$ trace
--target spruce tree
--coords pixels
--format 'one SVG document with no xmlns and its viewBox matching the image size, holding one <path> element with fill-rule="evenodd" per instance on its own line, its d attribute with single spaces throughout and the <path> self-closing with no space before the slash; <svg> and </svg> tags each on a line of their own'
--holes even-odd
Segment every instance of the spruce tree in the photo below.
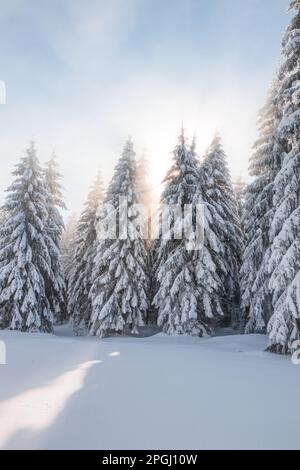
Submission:
<svg viewBox="0 0 300 470">
<path fill-rule="evenodd" d="M 96 230 L 98 213 L 103 202 L 103 181 L 99 172 L 89 192 L 84 209 L 79 219 L 76 234 L 74 257 L 72 263 L 72 267 L 70 272 L 68 296 L 68 310 L 71 315 L 72 324 L 77 332 L 80 333 L 88 328 L 92 310 L 91 302 L 89 298 L 89 294 L 92 283 L 92 274 L 96 243 L 97 234 Z"/>
<path fill-rule="evenodd" d="M 54 153 L 46 164 L 44 172 L 44 176 L 47 196 L 46 203 L 47 205 L 48 219 L 45 231 L 48 235 L 48 247 L 50 254 L 53 277 L 46 282 L 46 293 L 51 306 L 55 314 L 55 318 L 58 323 L 62 323 L 65 319 L 66 314 L 65 293 L 65 284 L 61 259 L 60 246 L 61 239 L 64 228 L 64 224 L 62 216 L 60 212 L 61 209 L 66 209 L 62 194 L 62 187 L 60 183 L 61 175 L 58 170 L 58 162 Z"/>
<path fill-rule="evenodd" d="M 254 152 L 250 160 L 249 170 L 253 180 L 246 188 L 243 222 L 243 226 L 246 237 L 246 243 L 241 270 L 241 289 L 242 295 L 241 304 L 245 333 L 266 332 L 268 322 L 272 313 L 272 298 L 269 286 L 269 270 L 268 266 L 270 254 L 270 227 L 273 211 L 274 180 L 280 168 L 281 148 L 276 138 L 276 130 L 278 122 L 278 111 L 276 103 L 277 82 L 274 82 L 270 90 L 266 104 L 259 114 L 259 137 L 254 146 Z"/>
<path fill-rule="evenodd" d="M 223 287 L 224 296 L 223 309 L 228 319 L 233 327 L 239 326 L 239 274 L 243 249 L 243 238 L 238 211 L 238 206 L 233 187 L 227 162 L 227 158 L 222 146 L 220 135 L 216 134 L 208 150 L 201 166 L 200 173 L 201 178 L 200 183 L 203 196 L 208 205 L 214 209 L 214 230 L 217 234 L 221 244 L 223 245 L 223 263 L 226 268 L 225 272 L 220 275 L 224 288 Z"/>
<path fill-rule="evenodd" d="M 288 27 L 283 39 L 283 61 L 279 73 L 279 82 L 277 98 L 277 105 L 280 111 L 281 119 L 277 128 L 277 137 L 283 148 L 282 161 L 282 166 L 274 182 L 274 204 L 275 208 L 270 231 L 271 243 L 271 252 L 269 264 L 270 277 L 270 287 L 272 292 L 274 312 L 268 325 L 269 337 L 269 351 L 285 354 L 293 351 L 293 343 L 300 338 L 300 0 L 293 0 L 290 4 L 290 9 L 296 12 Z"/>
<path fill-rule="evenodd" d="M 123 333 L 130 329 L 134 333 L 138 333 L 138 328 L 143 326 L 148 308 L 148 289 L 147 254 L 140 221 L 140 214 L 138 206 L 137 172 L 135 155 L 132 142 L 128 140 L 124 148 L 122 155 L 117 164 L 106 194 L 102 214 L 100 212 L 96 256 L 93 276 L 94 282 L 91 290 L 92 310 L 92 316 L 90 326 L 90 334 L 102 337 L 112 333 Z M 103 237 L 104 230 L 107 225 L 111 228 L 111 222 L 115 216 L 115 229 Z M 126 200 L 127 208 L 123 205 Z"/>
<path fill-rule="evenodd" d="M 4 223 L 1 227 L 0 232 L 0 319 L 1 327 L 24 331 L 30 331 L 51 332 L 53 325 L 53 312 L 46 291 L 46 283 L 48 279 L 53 279 L 54 274 L 52 270 L 51 257 L 46 231 L 49 215 L 47 209 L 47 189 L 44 183 L 43 173 L 36 155 L 34 144 L 32 142 L 25 155 L 16 166 L 13 174 L 15 178 L 13 184 L 9 187 L 4 209 L 6 215 Z"/>
<path fill-rule="evenodd" d="M 220 253 L 221 247 L 217 239 L 212 222 L 213 208 L 204 202 L 201 191 L 199 169 L 194 146 L 188 148 L 183 130 L 173 153 L 173 164 L 164 181 L 165 187 L 161 200 L 160 235 L 155 250 L 157 258 L 155 271 L 157 291 L 153 302 L 158 312 L 158 324 L 166 334 L 187 334 L 197 336 L 202 336 L 207 334 L 211 331 L 208 323 L 213 319 L 223 316 L 220 298 L 222 294 L 218 272 L 225 268 L 222 264 Z M 187 206 L 193 207 L 202 206 L 204 218 L 201 222 L 204 226 L 204 239 L 202 245 L 190 250 L 189 245 L 191 241 L 190 235 L 200 228 L 196 225 L 195 214 L 191 217 L 185 214 Z M 169 222 L 169 233 L 163 233 L 164 210 L 170 211 L 167 215 Z M 178 218 L 171 207 L 177 207 L 182 216 Z M 190 231 L 182 230 L 188 222 L 194 230 Z"/>
<path fill-rule="evenodd" d="M 198 191 L 196 195 L 196 200 L 201 200 L 204 210 L 204 237 L 203 246 L 197 257 L 196 272 L 199 286 L 198 291 L 200 295 L 200 315 L 207 319 L 210 328 L 221 322 L 226 318 L 227 310 L 226 304 L 227 300 L 226 284 L 224 281 L 228 275 L 228 265 L 226 262 L 226 252 L 224 242 L 220 228 L 219 214 L 216 208 L 212 202 L 210 186 L 206 177 L 209 173 L 207 171 L 210 166 L 210 160 L 199 159 L 195 152 L 195 146 L 196 142 L 195 137 L 191 147 L 191 151 L 195 158 L 200 162 Z M 209 150 L 214 148 L 214 141 Z"/>
</svg>

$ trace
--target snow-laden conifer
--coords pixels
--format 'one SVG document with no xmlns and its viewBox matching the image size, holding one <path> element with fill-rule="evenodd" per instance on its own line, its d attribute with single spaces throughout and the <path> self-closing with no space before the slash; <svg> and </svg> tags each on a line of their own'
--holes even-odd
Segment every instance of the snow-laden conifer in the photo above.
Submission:
<svg viewBox="0 0 300 470">
<path fill-rule="evenodd" d="M 241 306 L 246 333 L 265 332 L 269 320 L 272 313 L 272 298 L 269 286 L 269 270 L 268 266 L 270 254 L 270 226 L 274 210 L 273 206 L 274 180 L 280 168 L 281 148 L 276 138 L 276 131 L 278 120 L 278 111 L 276 103 L 277 82 L 274 82 L 270 90 L 266 104 L 259 113 L 259 137 L 254 145 L 254 151 L 250 161 L 249 172 L 254 179 L 246 188 L 243 222 L 243 227 L 246 238 L 246 244 L 241 271 L 241 291 L 242 295 Z"/>
<path fill-rule="evenodd" d="M 138 333 L 138 328 L 144 324 L 148 308 L 148 290 L 147 255 L 143 234 L 140 208 L 137 206 L 138 200 L 136 158 L 131 140 L 129 139 L 124 148 L 122 155 L 117 164 L 106 194 L 102 213 L 100 212 L 97 243 L 97 250 L 93 275 L 94 282 L 91 290 L 92 310 L 92 316 L 90 326 L 90 333 L 102 337 L 111 333 L 122 333 L 130 330 L 134 333 Z M 110 225 L 115 222 L 115 226 Z"/>
<path fill-rule="evenodd" d="M 72 323 L 76 331 L 79 333 L 88 327 L 90 321 L 92 309 L 89 294 L 92 283 L 92 275 L 94 259 L 96 254 L 96 242 L 97 234 L 96 229 L 98 212 L 103 202 L 104 192 L 102 179 L 99 172 L 89 192 L 84 209 L 79 219 L 76 234 L 76 238 L 74 252 L 74 256 L 68 282 L 68 310 L 71 315 Z"/>
<path fill-rule="evenodd" d="M 214 231 L 223 247 L 223 257 L 222 262 L 226 268 L 224 274 L 219 272 L 223 285 L 224 298 L 223 309 L 227 316 L 233 326 L 238 326 L 239 322 L 239 274 L 243 249 L 243 237 L 241 229 L 241 222 L 239 218 L 237 200 L 235 195 L 227 162 L 227 158 L 222 146 L 220 135 L 216 134 L 206 154 L 200 169 L 200 183 L 203 196 L 207 204 L 214 209 L 213 216 Z"/>
<path fill-rule="evenodd" d="M 270 288 L 272 292 L 274 312 L 268 326 L 270 351 L 284 354 L 293 351 L 294 341 L 300 339 L 300 0 L 293 0 L 290 5 L 290 9 L 297 11 L 289 25 L 283 39 L 283 62 L 280 69 L 277 102 L 281 117 L 277 130 L 277 137 L 284 150 L 282 157 L 282 167 L 275 180 L 274 187 L 274 216 L 272 220 L 270 235 L 272 243 L 269 264 L 270 276 Z"/>
<path fill-rule="evenodd" d="M 159 239 L 156 245 L 155 251 L 157 258 L 157 265 L 155 271 L 157 292 L 154 298 L 154 304 L 158 312 L 158 324 L 167 334 L 186 334 L 198 336 L 203 336 L 210 332 L 209 322 L 223 316 L 222 303 L 223 290 L 220 275 L 225 269 L 222 260 L 221 253 L 222 247 L 214 230 L 213 219 L 214 210 L 203 198 L 200 183 L 199 167 L 194 145 L 189 148 L 182 130 L 178 143 L 173 152 L 173 163 L 164 181 L 165 187 L 161 200 L 160 229 Z M 202 226 L 204 230 L 204 238 L 200 244 L 194 245 L 194 249 L 190 249 L 193 239 L 198 236 Z M 197 209 L 201 208 L 202 217 L 199 224 L 195 216 Z M 163 227 L 166 219 L 168 223 L 168 234 Z M 192 207 L 192 217 L 190 213 L 188 207 Z"/>
<path fill-rule="evenodd" d="M 13 184 L 9 187 L 4 209 L 6 215 L 4 223 L 0 229 L 0 317 L 1 327 L 25 331 L 32 331 L 51 332 L 53 324 L 53 312 L 46 293 L 46 281 L 53 278 L 53 273 L 51 265 L 51 254 L 49 250 L 49 242 L 46 230 L 48 221 L 47 202 L 48 195 L 44 182 L 43 173 L 36 155 L 36 150 L 32 142 L 25 155 L 16 166 L 13 174 L 15 178 Z"/>
<path fill-rule="evenodd" d="M 55 313 L 55 318 L 57 322 L 62 323 L 65 319 L 66 315 L 65 292 L 65 282 L 63 272 L 60 248 L 61 237 L 64 230 L 64 222 L 60 210 L 66 209 L 62 193 L 62 187 L 60 181 L 62 177 L 59 172 L 57 160 L 54 153 L 46 164 L 44 172 L 45 185 L 46 189 L 46 201 L 48 216 L 48 220 L 45 229 L 48 235 L 48 247 L 51 258 L 51 270 L 53 277 L 46 281 L 46 293 L 52 309 Z"/>
</svg>

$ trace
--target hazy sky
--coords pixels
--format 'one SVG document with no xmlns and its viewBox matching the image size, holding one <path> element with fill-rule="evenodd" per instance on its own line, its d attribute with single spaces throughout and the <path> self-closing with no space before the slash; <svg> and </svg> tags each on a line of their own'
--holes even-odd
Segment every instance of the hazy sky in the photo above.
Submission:
<svg viewBox="0 0 300 470">
<path fill-rule="evenodd" d="M 138 153 L 146 146 L 151 166 L 152 181 L 157 191 L 161 180 L 170 163 L 170 152 L 174 146 L 182 121 L 190 137 L 196 133 L 200 154 L 205 149 L 217 128 L 221 132 L 233 176 L 247 175 L 247 163 L 256 134 L 256 118 L 279 61 L 281 37 L 289 19 L 287 12 L 289 0 L 0 0 L 0 79 L 5 81 L 7 89 L 7 105 L 0 105 L 0 201 L 3 202 L 4 191 L 10 182 L 12 168 L 32 138 L 36 141 L 39 156 L 42 161 L 46 160 L 54 149 L 58 155 L 64 177 L 66 201 L 70 210 L 80 210 L 92 179 L 99 167 L 107 183 L 128 134 L 132 136 Z"/>
</svg>

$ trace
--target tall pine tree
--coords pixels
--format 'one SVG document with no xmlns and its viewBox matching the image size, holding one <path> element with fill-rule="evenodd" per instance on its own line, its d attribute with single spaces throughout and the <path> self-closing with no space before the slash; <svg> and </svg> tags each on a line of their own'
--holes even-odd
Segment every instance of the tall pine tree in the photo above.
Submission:
<svg viewBox="0 0 300 470">
<path fill-rule="evenodd" d="M 273 212 L 274 181 L 281 165 L 281 148 L 276 138 L 276 130 L 279 118 L 276 100 L 277 82 L 274 82 L 270 90 L 266 105 L 261 109 L 259 117 L 259 137 L 254 146 L 254 152 L 250 160 L 249 174 L 255 178 L 246 189 L 243 223 L 244 230 L 246 237 L 246 243 L 241 270 L 241 290 L 242 294 L 241 305 L 246 333 L 261 332 L 266 332 L 267 325 L 272 313 L 272 298 L 269 286 L 270 277 L 269 273 L 270 241 L 270 228 Z"/>
<path fill-rule="evenodd" d="M 129 329 L 134 333 L 138 333 L 138 328 L 144 324 L 148 308 L 148 290 L 147 255 L 141 227 L 139 221 L 140 214 L 137 206 L 138 200 L 136 160 L 131 140 L 128 140 L 125 146 L 121 157 L 116 166 L 112 180 L 108 188 L 104 202 L 104 208 L 99 221 L 100 226 L 97 243 L 97 252 L 93 274 L 94 282 L 91 290 L 92 314 L 90 329 L 91 334 L 102 337 L 111 333 L 122 333 Z M 103 234 L 107 224 L 110 228 L 114 215 L 116 232 L 112 231 L 105 238 Z M 122 203 L 119 198 L 124 198 Z"/>
<path fill-rule="evenodd" d="M 62 323 L 65 319 L 66 315 L 65 292 L 65 284 L 62 265 L 60 249 L 60 244 L 64 228 L 64 224 L 62 216 L 60 212 L 61 209 L 66 209 L 62 194 L 62 187 L 60 183 L 61 175 L 58 170 L 58 162 L 54 153 L 46 164 L 44 172 L 44 176 L 46 189 L 46 200 L 48 216 L 48 221 L 45 230 L 48 235 L 49 253 L 50 251 L 52 271 L 55 282 L 50 278 L 46 283 L 46 291 L 48 299 L 52 308 L 55 313 L 56 322 Z"/>
<path fill-rule="evenodd" d="M 222 294 L 220 286 L 220 278 L 218 272 L 223 269 L 220 253 L 221 247 L 214 231 L 212 219 L 213 208 L 204 202 L 201 191 L 199 170 L 194 145 L 189 149 L 182 129 L 178 143 L 173 152 L 173 164 L 164 181 L 165 187 L 161 200 L 160 234 L 155 251 L 157 257 L 155 273 L 157 290 L 153 302 L 158 312 L 158 324 L 168 334 L 187 334 L 197 336 L 203 336 L 210 332 L 209 321 L 223 316 L 220 298 Z M 202 207 L 204 217 L 201 223 L 204 229 L 204 239 L 202 245 L 189 250 L 189 245 L 192 240 L 191 234 L 202 228 L 196 222 L 195 211 L 198 206 Z M 167 234 L 163 228 L 163 222 L 166 215 L 163 211 L 167 211 L 169 230 Z M 194 212 L 191 217 L 186 207 L 192 207 Z M 186 223 L 190 225 L 191 230 L 184 230 Z M 178 214 L 174 211 L 172 207 L 178 209 Z"/>
<path fill-rule="evenodd" d="M 44 183 L 43 173 L 36 155 L 36 150 L 32 142 L 25 155 L 17 165 L 14 171 L 15 180 L 8 190 L 8 194 L 4 208 L 6 214 L 5 221 L 0 230 L 0 327 L 24 331 L 32 331 L 51 332 L 53 325 L 53 312 L 46 291 L 46 282 L 50 279 L 55 281 L 51 263 L 51 256 L 46 231 L 49 215 L 47 209 L 47 189 Z"/>
<path fill-rule="evenodd" d="M 272 292 L 274 312 L 268 326 L 270 351 L 285 354 L 293 351 L 293 343 L 300 338 L 300 0 L 291 0 L 290 9 L 296 12 L 283 38 L 283 55 L 284 59 L 279 74 L 279 82 L 277 100 L 277 105 L 280 111 L 281 117 L 277 130 L 277 137 L 284 150 L 282 157 L 282 167 L 274 182 L 274 203 L 275 209 L 270 231 L 271 241 L 271 254 L 269 263 L 270 279 L 270 287 Z"/>
<path fill-rule="evenodd" d="M 89 327 L 92 309 L 89 293 L 92 285 L 92 274 L 94 258 L 96 253 L 96 242 L 97 234 L 96 230 L 98 213 L 103 202 L 104 193 L 103 192 L 103 181 L 99 172 L 92 186 L 85 204 L 85 208 L 80 217 L 78 223 L 74 255 L 69 279 L 68 302 L 68 311 L 70 312 L 73 326 L 78 333 Z"/>
<path fill-rule="evenodd" d="M 243 249 L 243 238 L 238 211 L 238 206 L 233 187 L 225 153 L 222 146 L 220 135 L 216 134 L 207 152 L 201 167 L 200 174 L 201 178 L 200 183 L 204 199 L 210 207 L 214 209 L 214 230 L 217 234 L 220 242 L 223 246 L 223 263 L 225 267 L 225 272 L 219 273 L 222 280 L 224 296 L 223 309 L 232 326 L 237 327 L 239 324 L 239 274 Z"/>
</svg>

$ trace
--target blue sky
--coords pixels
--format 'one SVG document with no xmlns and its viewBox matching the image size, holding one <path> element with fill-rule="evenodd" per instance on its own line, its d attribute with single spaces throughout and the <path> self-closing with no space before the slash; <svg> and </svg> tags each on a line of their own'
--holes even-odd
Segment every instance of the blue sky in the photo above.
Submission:
<svg viewBox="0 0 300 470">
<path fill-rule="evenodd" d="M 41 161 L 46 160 L 54 149 L 57 153 L 64 176 L 65 195 L 70 210 L 80 210 L 90 183 L 98 168 L 102 171 L 105 181 L 108 181 L 127 135 L 132 135 L 138 154 L 146 147 L 151 166 L 151 177 L 157 193 L 160 188 L 159 184 L 170 162 L 170 153 L 176 141 L 176 136 L 182 121 L 190 136 L 197 134 L 199 153 L 203 152 L 217 128 L 221 132 L 233 176 L 247 175 L 247 163 L 256 134 L 256 117 L 279 62 L 281 37 L 289 19 L 287 12 L 288 0 L 21 0 L 0 0 L 0 79 L 5 81 L 7 89 L 7 104 L 0 106 L 0 201 L 11 179 L 12 168 L 31 139 L 35 139 Z"/>
</svg>

